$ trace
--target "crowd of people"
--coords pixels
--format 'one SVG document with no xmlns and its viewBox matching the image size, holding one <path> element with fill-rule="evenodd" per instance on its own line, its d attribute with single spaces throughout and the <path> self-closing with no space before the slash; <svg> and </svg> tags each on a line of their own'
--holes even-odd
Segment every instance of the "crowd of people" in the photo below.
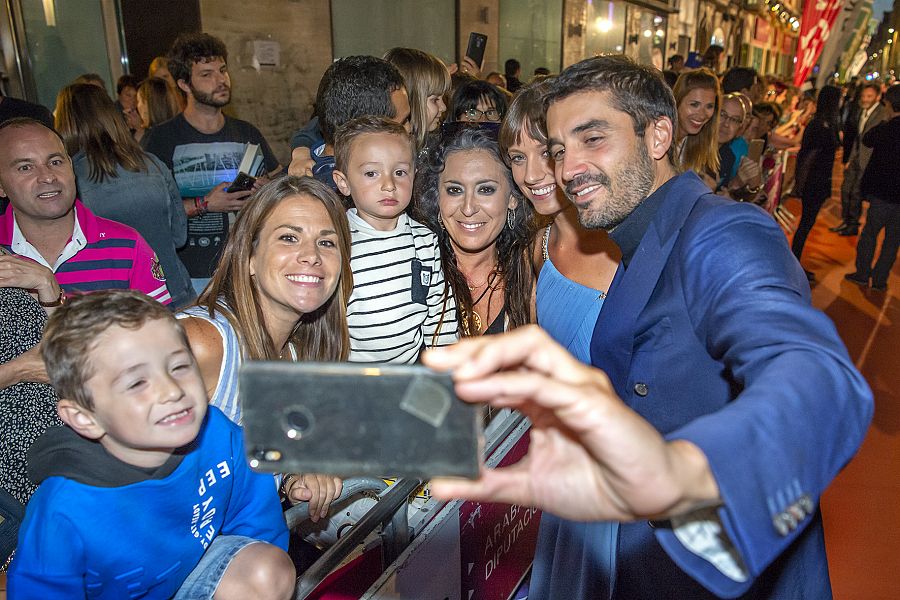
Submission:
<svg viewBox="0 0 900 600">
<path fill-rule="evenodd" d="M 859 446 L 872 414 L 872 396 L 827 318 L 810 306 L 809 274 L 799 267 L 804 241 L 831 189 L 830 169 L 843 142 L 847 158 L 840 235 L 857 235 L 863 199 L 870 203 L 851 280 L 884 291 L 900 240 L 900 212 L 889 174 L 898 173 L 900 87 L 851 86 L 801 93 L 748 67 L 687 67 L 675 60 L 665 75 L 620 56 L 595 57 L 523 84 L 518 60 L 487 76 L 469 57 L 449 67 L 427 52 L 408 48 L 336 60 L 321 77 L 313 117 L 293 134 L 291 163 L 284 168 L 254 125 L 223 113 L 231 98 L 227 47 L 211 34 L 186 34 L 153 64 L 146 80 L 123 76 L 114 101 L 95 77 L 83 76 L 60 91 L 51 122 L 32 111 L 0 122 L 0 194 L 9 200 L 0 219 L 0 333 L 2 559 L 9 559 L 9 597 L 150 597 L 283 598 L 291 595 L 296 568 L 288 554 L 282 504 L 309 502 L 311 519 L 326 522 L 343 481 L 327 473 L 254 474 L 244 460 L 239 365 L 248 360 L 416 363 L 454 371 L 460 398 L 523 411 L 533 422 L 528 460 L 486 473 L 476 482 L 435 481 L 433 494 L 536 506 L 544 509 L 530 592 L 535 598 L 826 597 L 829 589 L 818 498 Z M 770 214 L 778 200 L 767 186 L 780 151 L 797 151 L 793 191 L 804 207 L 792 248 Z M 238 166 L 255 146 L 261 163 L 246 186 L 237 186 Z M 888 234 L 873 268 L 874 240 L 882 228 Z"/>
</svg>

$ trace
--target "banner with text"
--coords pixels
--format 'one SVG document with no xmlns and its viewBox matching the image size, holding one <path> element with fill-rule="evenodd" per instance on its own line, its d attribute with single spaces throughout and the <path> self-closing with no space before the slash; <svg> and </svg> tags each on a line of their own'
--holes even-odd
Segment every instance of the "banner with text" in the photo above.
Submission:
<svg viewBox="0 0 900 600">
<path fill-rule="evenodd" d="M 831 31 L 842 4 L 842 0 L 807 0 L 804 9 L 801 21 L 801 29 L 797 47 L 796 64 L 793 81 L 794 85 L 800 87 L 809 76 L 822 51 Z M 830 65 L 824 67 L 831 69 Z"/>
</svg>

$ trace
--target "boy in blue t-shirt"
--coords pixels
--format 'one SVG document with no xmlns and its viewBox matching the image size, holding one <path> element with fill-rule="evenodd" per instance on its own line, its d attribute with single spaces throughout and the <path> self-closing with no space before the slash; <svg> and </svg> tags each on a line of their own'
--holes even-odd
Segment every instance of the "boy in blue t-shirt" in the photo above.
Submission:
<svg viewBox="0 0 900 600">
<path fill-rule="evenodd" d="M 41 349 L 50 380 L 59 394 L 58 414 L 68 426 L 51 429 L 29 451 L 29 476 L 41 485 L 29 503 L 8 577 L 9 598 L 213 598 L 290 598 L 296 574 L 286 551 L 288 534 L 272 476 L 251 472 L 246 462 L 241 429 L 208 403 L 204 385 L 182 328 L 168 310 L 147 297 L 132 291 L 111 291 L 76 297 L 55 311 L 48 322 Z"/>
</svg>

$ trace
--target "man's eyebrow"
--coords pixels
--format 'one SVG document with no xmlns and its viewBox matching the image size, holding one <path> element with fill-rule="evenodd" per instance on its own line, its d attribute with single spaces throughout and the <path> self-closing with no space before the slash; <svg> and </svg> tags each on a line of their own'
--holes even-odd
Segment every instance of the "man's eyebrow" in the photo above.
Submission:
<svg viewBox="0 0 900 600">
<path fill-rule="evenodd" d="M 604 130 L 608 130 L 612 127 L 609 122 L 603 119 L 592 119 L 574 127 L 571 131 L 574 134 L 582 133 L 585 131 L 597 129 Z"/>
</svg>

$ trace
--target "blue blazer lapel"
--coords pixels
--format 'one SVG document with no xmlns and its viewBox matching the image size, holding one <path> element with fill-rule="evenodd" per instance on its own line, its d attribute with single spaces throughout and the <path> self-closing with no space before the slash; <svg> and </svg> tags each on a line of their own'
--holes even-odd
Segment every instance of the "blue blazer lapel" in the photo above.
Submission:
<svg viewBox="0 0 900 600">
<path fill-rule="evenodd" d="M 631 362 L 637 320 L 647 304 L 677 239 L 677 235 L 700 196 L 710 191 L 693 172 L 679 175 L 650 224 L 627 268 L 620 264 L 595 326 L 591 343 L 591 363 L 605 371 L 620 397 L 626 398 L 630 396 L 626 389 Z"/>
</svg>

